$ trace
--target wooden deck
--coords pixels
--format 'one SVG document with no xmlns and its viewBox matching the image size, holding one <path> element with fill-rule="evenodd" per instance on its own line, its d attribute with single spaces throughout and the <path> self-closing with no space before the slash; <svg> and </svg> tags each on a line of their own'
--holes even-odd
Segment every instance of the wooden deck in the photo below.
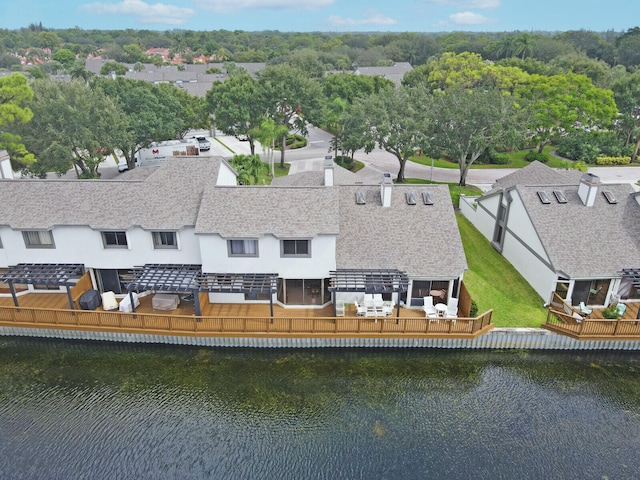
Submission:
<svg viewBox="0 0 640 480">
<path fill-rule="evenodd" d="M 602 313 L 603 309 L 595 308 L 589 316 L 579 320 L 567 314 L 566 308 L 559 304 L 563 299 L 554 299 L 554 303 L 549 308 L 546 322 L 543 326 L 545 329 L 581 340 L 640 340 L 640 321 L 637 316 L 640 308 L 640 303 L 627 303 L 626 313 L 620 319 L 605 319 Z"/>
<path fill-rule="evenodd" d="M 140 297 L 141 304 L 134 313 L 106 312 L 99 308 L 94 311 L 70 310 L 66 294 L 56 293 L 38 293 L 19 296 L 19 308 L 15 307 L 11 297 L 0 297 L 0 325 L 46 328 L 60 328 L 179 335 L 212 336 L 282 336 L 305 337 L 311 336 L 336 337 L 424 337 L 474 338 L 491 330 L 491 310 L 475 318 L 468 318 L 428 320 L 421 309 L 400 308 L 400 317 L 391 316 L 376 318 L 355 317 L 355 307 L 347 304 L 344 317 L 333 317 L 333 305 L 322 308 L 284 308 L 275 304 L 273 319 L 268 304 L 209 304 L 204 296 L 202 303 L 202 315 L 196 318 L 194 306 L 183 303 L 176 309 L 169 312 L 152 309 L 152 296 Z"/>
</svg>

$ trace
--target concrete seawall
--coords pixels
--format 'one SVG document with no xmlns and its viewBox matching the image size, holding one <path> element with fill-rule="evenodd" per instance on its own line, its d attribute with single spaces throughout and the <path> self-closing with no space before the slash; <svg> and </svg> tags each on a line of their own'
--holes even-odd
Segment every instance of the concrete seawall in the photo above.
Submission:
<svg viewBox="0 0 640 480">
<path fill-rule="evenodd" d="M 456 349 L 524 349 L 557 350 L 640 350 L 640 340 L 578 340 L 541 329 L 527 328 L 497 328 L 475 339 L 419 338 L 391 338 L 375 337 L 371 338 L 277 337 L 202 337 L 138 334 L 110 332 L 8 327 L 0 327 L 0 336 L 21 336 L 79 340 L 107 341 L 129 343 L 144 343 L 220 347 L 278 348 L 433 348 Z"/>
</svg>

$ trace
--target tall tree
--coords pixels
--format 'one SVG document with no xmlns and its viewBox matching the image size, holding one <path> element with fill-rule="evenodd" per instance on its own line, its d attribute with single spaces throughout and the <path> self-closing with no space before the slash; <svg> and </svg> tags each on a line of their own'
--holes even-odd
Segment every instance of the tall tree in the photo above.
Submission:
<svg viewBox="0 0 640 480">
<path fill-rule="evenodd" d="M 32 118 L 33 114 L 28 105 L 33 97 L 33 92 L 27 83 L 27 78 L 23 75 L 16 73 L 11 75 L 0 77 L 0 148 L 5 148 L 10 152 L 15 159 L 25 164 L 31 163 L 34 159 L 33 155 L 28 152 L 21 141 L 20 136 L 5 130 L 18 123 L 26 123 Z"/>
<path fill-rule="evenodd" d="M 427 134 L 431 139 L 427 151 L 431 157 L 437 158 L 447 156 L 456 161 L 460 170 L 459 185 L 464 186 L 469 168 L 488 147 L 500 144 L 514 144 L 523 130 L 523 124 L 513 104 L 513 98 L 503 94 L 500 90 L 483 88 L 475 89 L 453 88 L 444 92 L 437 92 L 430 98 L 430 111 L 435 113 L 434 119 L 430 122 Z"/>
<path fill-rule="evenodd" d="M 398 159 L 399 167 L 396 182 L 404 182 L 405 178 L 404 172 L 406 163 L 409 157 L 426 148 L 429 144 L 429 139 L 425 132 L 431 116 L 428 106 L 428 91 L 424 88 L 400 87 L 392 91 L 385 91 L 379 94 L 370 96 L 361 103 L 362 107 L 354 110 L 354 114 L 345 118 L 345 124 L 357 130 L 362 128 L 361 123 L 364 119 L 366 126 L 366 131 L 361 134 L 363 147 L 367 153 L 371 151 L 374 141 L 382 149 L 392 154 Z M 362 113 L 366 114 L 366 118 L 362 119 Z"/>
<path fill-rule="evenodd" d="M 43 168 L 49 161 L 55 162 L 60 173 L 61 165 L 66 165 L 65 171 L 73 165 L 79 178 L 95 178 L 99 176 L 98 171 L 99 164 L 104 160 L 105 152 L 111 152 L 116 146 L 121 136 L 127 135 L 125 117 L 117 108 L 115 102 L 106 96 L 102 91 L 91 89 L 83 82 L 76 81 L 66 82 L 43 80 L 35 80 L 33 84 L 34 96 L 32 104 L 33 120 L 20 129 L 26 146 L 35 153 L 40 165 L 35 168 L 42 172 Z"/>
<path fill-rule="evenodd" d="M 214 115 L 215 126 L 228 135 L 246 135 L 250 144 L 251 154 L 255 156 L 255 141 L 253 133 L 261 124 L 266 108 L 260 101 L 259 93 L 259 83 L 247 74 L 229 77 L 224 83 L 216 81 L 206 95 L 206 103 L 208 111 Z"/>
<path fill-rule="evenodd" d="M 274 121 L 277 126 L 284 126 L 290 131 L 295 131 L 306 135 L 308 123 L 320 125 L 324 111 L 322 107 L 322 93 L 321 88 L 317 80 L 310 78 L 301 70 L 284 64 L 274 66 L 270 66 L 261 72 L 259 80 L 261 97 L 266 109 L 266 116 Z M 287 135 L 282 135 L 279 142 L 281 151 L 280 166 L 284 168 L 285 159 L 286 139 Z"/>
<path fill-rule="evenodd" d="M 616 124 L 616 128 L 624 135 L 626 145 L 631 143 L 635 143 L 634 150 L 632 156 L 632 161 L 638 161 L 638 152 L 640 148 L 640 73 L 636 72 L 618 79 L 612 86 L 615 100 L 620 114 L 619 120 Z"/>
<path fill-rule="evenodd" d="M 600 89 L 594 86 L 587 76 L 569 73 L 565 75 L 544 76 L 540 75 L 530 75 L 525 83 L 520 84 L 515 90 L 515 96 L 529 103 L 528 107 L 535 118 L 531 133 L 533 140 L 537 142 L 539 153 L 545 145 L 563 135 L 576 129 L 596 126 L 600 128 L 608 127 L 611 121 L 617 113 L 616 105 L 611 91 Z"/>
</svg>

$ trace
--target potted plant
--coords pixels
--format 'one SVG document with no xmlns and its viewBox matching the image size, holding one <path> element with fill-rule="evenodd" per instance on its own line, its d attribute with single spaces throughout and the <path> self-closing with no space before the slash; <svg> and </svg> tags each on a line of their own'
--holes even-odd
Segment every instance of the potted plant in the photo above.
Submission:
<svg viewBox="0 0 640 480">
<path fill-rule="evenodd" d="M 618 320 L 619 316 L 617 309 L 617 304 L 611 304 L 611 305 L 603 310 L 602 314 L 605 319 L 613 319 Z"/>
</svg>

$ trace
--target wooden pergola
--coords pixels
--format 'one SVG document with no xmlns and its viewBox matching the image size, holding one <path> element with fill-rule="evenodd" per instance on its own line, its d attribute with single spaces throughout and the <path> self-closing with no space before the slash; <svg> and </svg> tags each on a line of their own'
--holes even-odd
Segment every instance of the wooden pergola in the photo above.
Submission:
<svg viewBox="0 0 640 480">
<path fill-rule="evenodd" d="M 277 282 L 278 274 L 270 273 L 207 273 L 202 275 L 200 282 L 200 291 L 211 293 L 236 293 L 245 294 L 253 299 L 257 299 L 257 294 L 265 294 L 269 295 L 270 307 L 270 314 L 273 318 L 273 294 L 277 292 Z"/>
<path fill-rule="evenodd" d="M 361 292 L 369 294 L 384 293 L 404 293 L 408 291 L 409 279 L 405 272 L 395 269 L 340 269 L 330 272 L 330 285 L 328 289 L 333 294 L 334 314 L 335 317 L 335 293 L 340 292 Z M 397 317 L 400 317 L 400 303 L 398 300 L 397 305 Z"/>
<path fill-rule="evenodd" d="M 77 282 L 84 272 L 84 264 L 40 264 L 22 263 L 10 267 L 0 275 L 0 281 L 9 285 L 15 307 L 19 306 L 14 284 L 21 284 L 44 285 L 48 287 L 65 287 L 69 301 L 70 308 L 74 309 L 73 301 L 70 290 Z"/>
</svg>

